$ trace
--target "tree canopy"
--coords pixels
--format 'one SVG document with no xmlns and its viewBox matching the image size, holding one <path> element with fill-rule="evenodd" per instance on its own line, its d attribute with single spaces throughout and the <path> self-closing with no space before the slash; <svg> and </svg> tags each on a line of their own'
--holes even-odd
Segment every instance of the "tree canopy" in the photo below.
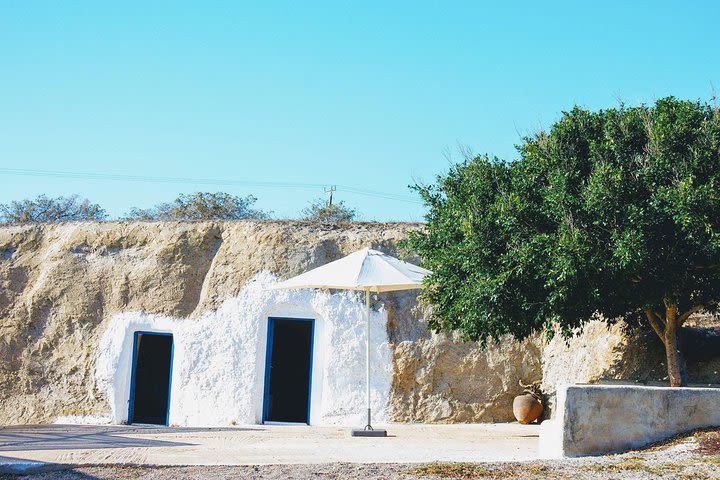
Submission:
<svg viewBox="0 0 720 480">
<path fill-rule="evenodd" d="M 302 210 L 301 214 L 303 220 L 325 223 L 351 222 L 356 219 L 357 214 L 356 210 L 346 205 L 342 200 L 333 204 L 328 204 L 324 199 L 318 199 L 311 202 L 309 206 Z"/>
<path fill-rule="evenodd" d="M 148 209 L 133 208 L 126 218 L 151 221 L 168 220 L 182 221 L 195 220 L 230 220 L 253 219 L 268 219 L 271 213 L 251 208 L 257 200 L 253 195 L 242 197 L 222 192 L 197 192 L 191 195 L 180 194 L 174 201 L 160 204 Z"/>
<path fill-rule="evenodd" d="M 462 331 L 467 339 L 483 340 L 509 334 L 522 338 L 541 330 L 551 333 L 557 325 L 566 336 L 591 319 L 640 318 L 651 326 L 665 345 L 671 385 L 684 384 L 677 332 L 692 313 L 702 310 L 715 312 L 720 298 L 720 114 L 714 105 L 671 98 L 660 99 L 653 105 L 627 106 L 594 112 L 577 107 L 563 115 L 549 130 L 526 138 L 518 148 L 520 157 L 511 163 L 481 155 L 457 165 L 433 184 L 415 186 L 429 208 L 426 230 L 412 235 L 408 244 L 421 254 L 427 267 L 433 271 L 423 295 L 435 308 L 431 328 Z"/>
<path fill-rule="evenodd" d="M 25 223 L 60 222 L 73 221 L 101 221 L 107 218 L 106 212 L 100 205 L 91 203 L 88 199 L 81 199 L 78 195 L 62 196 L 50 198 L 45 195 L 41 195 L 33 199 L 26 199 L 19 201 L 13 201 L 7 204 L 0 204 L 0 223 L 18 224 Z"/>
</svg>

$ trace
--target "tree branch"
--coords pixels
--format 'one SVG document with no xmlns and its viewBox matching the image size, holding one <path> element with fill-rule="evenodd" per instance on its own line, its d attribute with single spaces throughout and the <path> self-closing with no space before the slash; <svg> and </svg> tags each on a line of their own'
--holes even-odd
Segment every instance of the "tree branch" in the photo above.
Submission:
<svg viewBox="0 0 720 480">
<path fill-rule="evenodd" d="M 665 345 L 664 325 L 661 319 L 651 309 L 647 307 L 643 307 L 643 310 L 652 328 Z"/>
<path fill-rule="evenodd" d="M 682 326 L 684 323 L 691 315 L 700 311 L 706 306 L 702 305 L 696 305 L 691 308 L 678 317 L 678 326 Z"/>
</svg>

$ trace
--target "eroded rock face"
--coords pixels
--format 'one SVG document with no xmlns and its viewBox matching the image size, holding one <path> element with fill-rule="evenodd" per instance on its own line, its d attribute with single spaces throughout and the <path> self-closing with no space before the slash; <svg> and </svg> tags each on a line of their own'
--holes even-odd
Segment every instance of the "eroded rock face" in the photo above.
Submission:
<svg viewBox="0 0 720 480">
<path fill-rule="evenodd" d="M 592 383 L 608 376 L 608 371 L 618 368 L 623 359 L 629 338 L 623 331 L 624 324 L 620 323 L 610 326 L 603 322 L 597 321 L 591 321 L 576 336 L 566 339 L 559 335 L 555 335 L 545 348 L 543 354 L 543 362 L 544 366 L 542 390 L 549 394 L 553 394 L 557 383 Z"/>
<path fill-rule="evenodd" d="M 163 315 L 192 321 L 203 313 L 218 307 L 226 297 L 236 295 L 251 277 L 264 270 L 285 279 L 369 245 L 393 254 L 398 240 L 406 237 L 408 230 L 420 227 L 412 224 L 354 224 L 342 227 L 313 225 L 299 222 L 243 222 L 158 223 L 126 222 L 17 226 L 0 228 L 0 424 L 48 422 L 59 416 L 104 414 L 108 409 L 107 402 L 96 389 L 93 371 L 100 337 L 112 315 L 124 312 L 140 312 Z M 405 305 L 415 300 L 405 298 Z"/>
<path fill-rule="evenodd" d="M 114 316 L 128 312 L 162 315 L 190 323 L 219 307 L 226 298 L 236 296 L 252 277 L 263 271 L 285 279 L 369 245 L 392 254 L 410 229 L 422 228 L 416 224 L 356 224 L 341 226 L 322 226 L 299 222 L 239 222 L 158 223 L 122 222 L 0 227 L 0 424 L 48 422 L 63 416 L 105 415 L 111 410 L 107 400 L 97 388 L 94 370 L 101 336 Z M 444 335 L 429 335 L 417 303 L 417 291 L 381 295 L 372 299 L 375 306 L 387 312 L 387 333 L 394 359 L 389 418 L 398 421 L 446 422 L 510 421 L 512 397 L 519 392 L 518 380 L 532 381 L 540 378 L 540 343 L 508 341 L 482 352 L 476 345 L 458 343 Z"/>
<path fill-rule="evenodd" d="M 241 222 L 158 223 L 124 222 L 0 227 L 0 424 L 45 423 L 62 416 L 106 415 L 111 408 L 96 383 L 95 367 L 100 339 L 114 316 L 130 312 L 161 315 L 189 323 L 220 307 L 227 298 L 236 296 L 261 271 L 285 279 L 369 245 L 395 255 L 397 242 L 407 236 L 408 230 L 422 228 L 417 224 L 355 224 L 340 226 L 324 226 L 298 222 Z M 594 321 L 566 345 L 558 336 L 546 347 L 539 337 L 520 342 L 509 339 L 489 344 L 487 350 L 444 334 L 432 334 L 427 331 L 425 315 L 417 306 L 417 292 L 409 291 L 373 296 L 373 307 L 387 313 L 387 337 L 392 353 L 392 381 L 388 412 L 390 420 L 405 422 L 475 422 L 512 421 L 512 399 L 523 390 L 517 382 L 529 383 L 543 379 L 545 392 L 552 394 L 557 383 L 596 382 L 605 379 L 660 381 L 666 376 L 662 346 L 651 332 L 632 333 L 624 323 L 610 326 Z M 713 333 L 714 318 L 702 320 L 684 338 L 691 382 L 720 384 L 720 336 Z"/>
<path fill-rule="evenodd" d="M 668 381 L 664 345 L 649 328 L 633 326 L 621 321 L 611 325 L 598 321 L 591 321 L 572 338 L 565 339 L 557 334 L 543 350 L 543 378 L 542 389 L 549 397 L 551 410 L 556 387 L 561 384 L 617 382 L 666 385 Z M 709 315 L 691 319 L 681 333 L 681 344 L 685 359 L 688 382 L 695 385 L 720 385 L 720 320 Z"/>
<path fill-rule="evenodd" d="M 530 383 L 542 377 L 541 361 L 542 343 L 537 337 L 520 342 L 507 338 L 500 342 L 490 342 L 484 351 L 475 343 L 464 343 L 445 334 L 435 334 L 416 341 L 404 341 L 396 344 L 394 354 L 394 374 L 391 401 L 392 411 L 396 412 L 395 420 L 403 422 L 505 422 L 513 420 L 512 407 L 513 398 L 523 391 L 518 382 Z"/>
</svg>

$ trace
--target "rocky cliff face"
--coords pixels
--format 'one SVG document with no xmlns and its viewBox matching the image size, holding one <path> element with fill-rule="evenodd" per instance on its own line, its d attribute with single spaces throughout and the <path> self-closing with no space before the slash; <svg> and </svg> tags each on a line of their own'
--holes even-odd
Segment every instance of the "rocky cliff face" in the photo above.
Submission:
<svg viewBox="0 0 720 480">
<path fill-rule="evenodd" d="M 668 380 L 664 346 L 654 332 L 647 328 L 632 326 L 622 321 L 611 325 L 598 321 L 591 321 L 574 337 L 567 339 L 557 336 L 547 343 L 542 353 L 543 375 L 542 389 L 549 397 L 551 410 L 556 386 L 560 384 L 587 383 L 635 383 L 667 386 Z M 696 316 L 689 321 L 687 327 L 683 329 L 680 336 L 689 384 L 701 386 L 720 386 L 720 319 L 709 316 Z"/>
<path fill-rule="evenodd" d="M 456 338 L 443 334 L 415 341 L 403 341 L 394 346 L 394 377 L 391 401 L 396 420 L 406 422 L 426 422 L 461 423 L 478 421 L 489 422 L 502 422 L 513 421 L 511 407 L 514 397 L 523 392 L 519 382 L 531 383 L 540 379 L 542 374 L 541 362 L 543 345 L 538 337 L 520 342 L 507 338 L 500 342 L 490 342 L 486 350 L 480 350 L 474 343 L 462 343 Z"/>
<path fill-rule="evenodd" d="M 68 415 L 103 415 L 111 409 L 98 384 L 96 366 L 100 341 L 114 317 L 128 313 L 172 317 L 174 322 L 199 322 L 243 291 L 250 279 L 263 272 L 285 279 L 369 245 L 395 255 L 397 242 L 420 225 L 367 223 L 342 226 L 322 226 L 298 222 L 240 222 L 160 223 L 124 222 L 0 227 L 0 424 L 47 422 Z M 567 343 L 557 337 L 547 346 L 539 337 L 520 342 L 507 338 L 481 351 L 476 344 L 460 342 L 450 336 L 430 334 L 416 300 L 417 294 L 413 291 L 382 295 L 374 300 L 374 307 L 387 313 L 387 337 L 391 360 L 388 420 L 416 422 L 476 422 L 513 420 L 511 409 L 512 398 L 522 390 L 517 381 L 528 383 L 542 379 L 549 394 L 559 382 L 594 382 L 606 379 L 661 381 L 665 375 L 661 345 L 648 333 L 630 331 L 623 323 L 611 327 L 593 322 Z M 713 335 L 714 320 L 707 320 L 687 336 L 688 365 L 693 382 L 720 383 L 720 336 Z"/>
<path fill-rule="evenodd" d="M 355 224 L 344 226 L 321 226 L 297 222 L 242 222 L 159 223 L 123 222 L 0 227 L 0 424 L 47 422 L 61 416 L 103 414 L 109 410 L 108 401 L 97 388 L 95 366 L 101 336 L 113 316 L 127 312 L 162 315 L 190 322 L 219 307 L 226 298 L 236 296 L 251 277 L 263 271 L 285 279 L 369 245 L 389 253 L 396 253 L 396 243 L 418 224 Z M 391 421 L 511 421 L 510 400 L 519 390 L 517 380 L 530 381 L 541 378 L 539 342 L 505 342 L 482 352 L 476 345 L 461 344 L 427 332 L 413 292 L 383 295 L 377 300 L 388 313 L 388 332 L 393 358 L 393 374 L 389 408 Z"/>
</svg>

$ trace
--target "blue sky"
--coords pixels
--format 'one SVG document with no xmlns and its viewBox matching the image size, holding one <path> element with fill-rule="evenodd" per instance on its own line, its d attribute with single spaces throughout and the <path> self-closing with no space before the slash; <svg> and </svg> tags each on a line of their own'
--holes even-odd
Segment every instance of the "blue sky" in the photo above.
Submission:
<svg viewBox="0 0 720 480">
<path fill-rule="evenodd" d="M 113 216 L 174 198 L 180 191 L 217 190 L 259 197 L 258 206 L 285 218 L 295 216 L 310 200 L 324 195 L 322 185 L 337 185 L 392 194 L 391 199 L 339 190 L 335 196 L 358 208 L 365 220 L 422 220 L 423 209 L 407 186 L 416 181 L 430 181 L 449 167 L 446 152 L 465 144 L 474 151 L 512 159 L 521 136 L 547 126 L 575 104 L 594 109 L 652 100 L 668 95 L 707 101 L 720 83 L 720 1 L 552 2 L 352 2 L 130 2 L 5 0 L 0 5 L 0 203 L 44 193 L 54 196 L 77 193 L 103 205 Z M 186 183 L 133 182 L 8 174 L 10 169 L 221 180 L 240 183 L 215 186 Z M 270 186 L 248 185 L 240 182 L 270 182 Z"/>
</svg>

